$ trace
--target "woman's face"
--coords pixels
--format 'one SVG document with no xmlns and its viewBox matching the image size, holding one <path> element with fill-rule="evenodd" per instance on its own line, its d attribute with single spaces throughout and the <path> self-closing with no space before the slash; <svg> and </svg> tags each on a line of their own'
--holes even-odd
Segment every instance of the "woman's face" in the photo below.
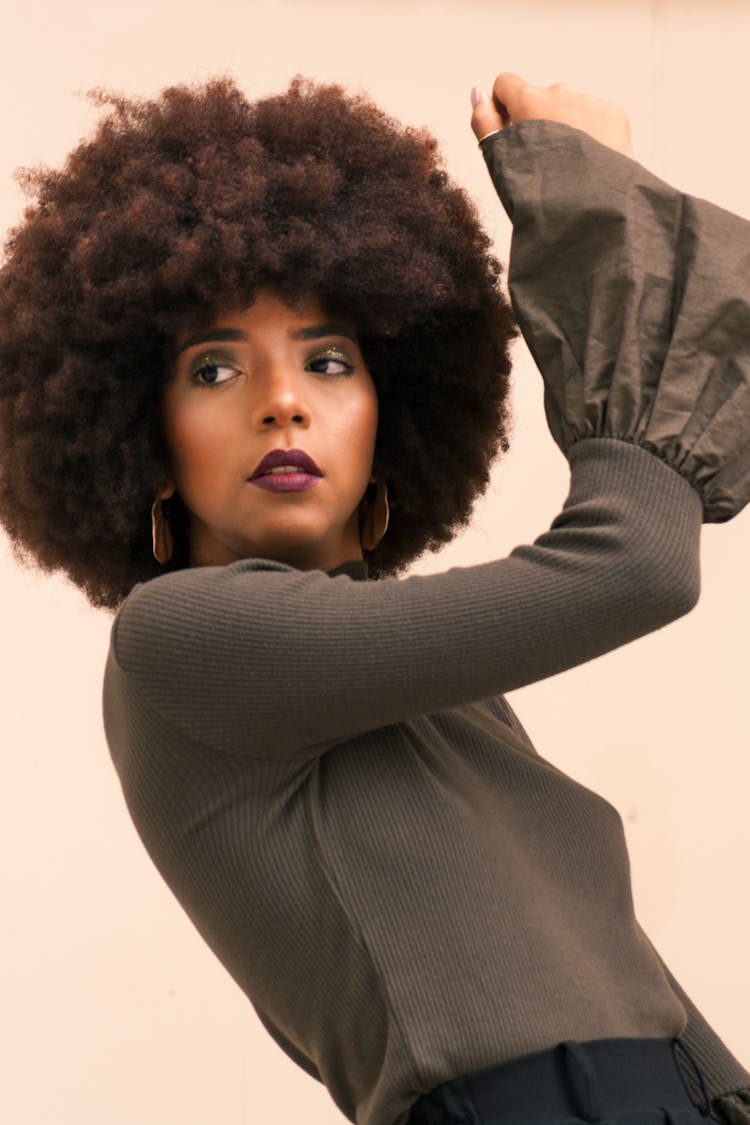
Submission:
<svg viewBox="0 0 750 1125">
<path fill-rule="evenodd" d="M 249 556 L 278 560 L 300 569 L 332 569 L 346 561 L 362 558 L 357 510 L 371 478 L 378 419 L 377 392 L 358 345 L 353 324 L 338 317 L 336 324 L 313 296 L 295 313 L 269 290 L 261 290 L 251 307 L 223 315 L 203 330 L 186 332 L 178 338 L 173 374 L 163 396 L 163 429 L 171 458 L 171 479 L 159 494 L 163 499 L 177 492 L 190 513 L 190 565 L 223 565 Z M 251 479 L 267 453 L 300 450 L 313 460 L 320 475 L 274 473 Z"/>
</svg>

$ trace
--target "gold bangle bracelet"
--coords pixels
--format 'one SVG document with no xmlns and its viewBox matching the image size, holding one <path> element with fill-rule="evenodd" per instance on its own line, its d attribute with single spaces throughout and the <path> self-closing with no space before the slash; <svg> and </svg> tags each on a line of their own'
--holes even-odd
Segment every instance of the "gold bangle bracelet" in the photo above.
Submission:
<svg viewBox="0 0 750 1125">
<path fill-rule="evenodd" d="M 501 132 L 501 129 L 496 129 L 487 133 L 478 139 L 478 146 L 481 146 L 482 142 L 489 137 Z"/>
</svg>

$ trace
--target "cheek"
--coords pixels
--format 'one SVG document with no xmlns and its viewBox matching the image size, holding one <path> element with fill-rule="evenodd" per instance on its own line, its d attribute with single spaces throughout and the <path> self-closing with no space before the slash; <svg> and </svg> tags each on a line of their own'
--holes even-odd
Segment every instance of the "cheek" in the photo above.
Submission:
<svg viewBox="0 0 750 1125">
<path fill-rule="evenodd" d="M 182 410 L 174 413 L 165 427 L 165 435 L 172 457 L 173 469 L 178 487 L 196 478 L 205 479 L 218 467 L 221 451 L 226 448 L 228 437 L 226 423 L 212 416 L 210 411 L 198 411 Z"/>
</svg>

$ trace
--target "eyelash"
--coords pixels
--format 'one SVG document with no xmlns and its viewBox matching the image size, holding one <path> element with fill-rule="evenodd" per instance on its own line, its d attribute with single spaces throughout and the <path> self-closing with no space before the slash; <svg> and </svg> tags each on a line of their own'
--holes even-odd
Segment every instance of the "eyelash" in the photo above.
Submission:
<svg viewBox="0 0 750 1125">
<path fill-rule="evenodd" d="M 216 382 L 212 383 L 205 383 L 200 377 L 200 373 L 209 368 L 224 368 L 242 373 L 242 369 L 236 366 L 225 357 L 217 354 L 207 354 L 202 356 L 194 368 L 191 373 L 191 380 L 199 385 L 209 387 L 214 387 L 223 385 L 232 380 L 224 380 L 220 383 Z"/>
<path fill-rule="evenodd" d="M 343 353 L 339 348 L 331 347 L 318 354 L 308 361 L 309 364 L 329 360 L 339 363 L 346 369 L 342 372 L 337 372 L 333 375 L 350 375 L 355 369 L 355 365 L 348 361 Z"/>
<path fill-rule="evenodd" d="M 191 380 L 201 386 L 210 387 L 222 386 L 234 380 L 226 379 L 219 382 L 206 383 L 198 376 L 208 368 L 223 368 L 235 371 L 239 373 L 244 373 L 242 368 L 236 365 L 227 357 L 220 354 L 209 353 L 200 358 L 197 365 L 191 372 Z M 347 376 L 353 373 L 355 366 L 345 358 L 344 354 L 337 348 L 330 348 L 308 360 L 308 364 L 330 361 L 338 363 L 344 367 L 344 371 L 335 372 L 329 376 L 333 378 Z M 313 372 L 325 376 L 326 372 Z"/>
</svg>

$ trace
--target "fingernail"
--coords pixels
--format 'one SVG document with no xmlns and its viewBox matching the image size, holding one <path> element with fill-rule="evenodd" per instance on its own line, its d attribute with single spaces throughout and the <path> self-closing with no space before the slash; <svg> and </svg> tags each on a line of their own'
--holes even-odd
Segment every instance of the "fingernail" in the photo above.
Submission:
<svg viewBox="0 0 750 1125">
<path fill-rule="evenodd" d="M 483 91 L 478 86 L 474 86 L 471 91 L 471 101 L 472 107 L 476 107 L 479 102 L 483 99 Z"/>
</svg>

